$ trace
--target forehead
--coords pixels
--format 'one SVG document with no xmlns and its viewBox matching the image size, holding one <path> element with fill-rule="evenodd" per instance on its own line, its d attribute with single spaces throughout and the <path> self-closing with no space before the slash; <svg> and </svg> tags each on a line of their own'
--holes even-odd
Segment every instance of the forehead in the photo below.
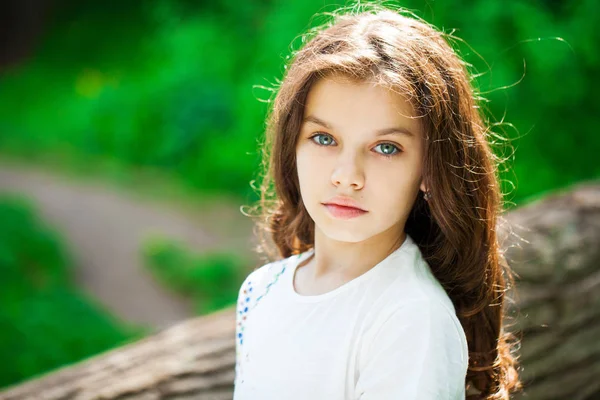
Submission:
<svg viewBox="0 0 600 400">
<path fill-rule="evenodd" d="M 403 127 L 418 136 L 420 129 L 420 123 L 412 105 L 404 96 L 385 87 L 368 82 L 360 82 L 354 81 L 344 76 L 332 75 L 318 80 L 311 88 L 308 93 L 304 110 L 304 118 L 311 117 L 316 117 L 320 120 L 327 121 L 337 126 L 351 127 L 364 126 L 368 125 L 373 130 L 385 129 L 395 127 Z"/>
</svg>

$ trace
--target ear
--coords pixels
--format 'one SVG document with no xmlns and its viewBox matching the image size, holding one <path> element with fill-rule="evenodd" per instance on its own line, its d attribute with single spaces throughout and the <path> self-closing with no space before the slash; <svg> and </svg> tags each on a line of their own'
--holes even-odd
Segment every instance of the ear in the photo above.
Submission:
<svg viewBox="0 0 600 400">
<path fill-rule="evenodd" d="M 422 180 L 420 186 L 420 190 L 424 192 L 428 191 L 427 190 L 427 189 L 425 185 L 424 180 Z"/>
</svg>

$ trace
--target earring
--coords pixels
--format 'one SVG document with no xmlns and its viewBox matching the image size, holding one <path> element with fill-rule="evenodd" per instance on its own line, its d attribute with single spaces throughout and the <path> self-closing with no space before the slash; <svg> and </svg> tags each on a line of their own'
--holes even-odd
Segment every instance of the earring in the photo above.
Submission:
<svg viewBox="0 0 600 400">
<path fill-rule="evenodd" d="M 431 198 L 431 194 L 429 190 L 427 191 L 425 191 L 423 197 L 425 201 L 429 201 Z"/>
</svg>

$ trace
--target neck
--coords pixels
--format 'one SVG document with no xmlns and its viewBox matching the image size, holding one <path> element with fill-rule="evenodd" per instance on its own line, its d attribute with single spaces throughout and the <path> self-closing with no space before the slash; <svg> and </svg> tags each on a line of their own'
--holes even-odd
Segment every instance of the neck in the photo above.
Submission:
<svg viewBox="0 0 600 400">
<path fill-rule="evenodd" d="M 348 242 L 338 241 L 326 236 L 322 231 L 315 226 L 315 255 L 303 263 L 305 265 L 310 264 L 310 274 L 313 279 L 334 275 L 350 279 L 361 275 L 372 268 L 386 258 L 403 244 L 406 238 L 406 234 L 402 228 L 394 227 L 388 230 L 361 242 Z"/>
</svg>

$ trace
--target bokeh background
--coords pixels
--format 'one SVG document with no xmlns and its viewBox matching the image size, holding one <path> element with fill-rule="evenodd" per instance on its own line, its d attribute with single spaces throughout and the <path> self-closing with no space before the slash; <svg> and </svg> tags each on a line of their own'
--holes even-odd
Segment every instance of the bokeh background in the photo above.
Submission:
<svg viewBox="0 0 600 400">
<path fill-rule="evenodd" d="M 285 1 L 111 0 L 5 1 L 0 4 L 0 362 L 0 388 L 139 339 L 189 317 L 205 314 L 233 304 L 244 276 L 261 263 L 253 251 L 252 222 L 241 214 L 239 207 L 257 200 L 249 182 L 258 177 L 260 142 L 272 86 L 282 77 L 286 57 L 301 44 L 300 33 L 324 21 L 313 14 L 332 11 L 345 4 L 319 0 Z M 478 74 L 474 82 L 487 101 L 482 105 L 498 136 L 494 148 L 505 161 L 501 172 L 508 210 L 554 190 L 600 176 L 599 74 L 600 70 L 600 7 L 596 0 L 534 1 L 466 0 L 438 1 L 408 0 L 396 3 L 461 39 L 453 44 Z"/>
</svg>

